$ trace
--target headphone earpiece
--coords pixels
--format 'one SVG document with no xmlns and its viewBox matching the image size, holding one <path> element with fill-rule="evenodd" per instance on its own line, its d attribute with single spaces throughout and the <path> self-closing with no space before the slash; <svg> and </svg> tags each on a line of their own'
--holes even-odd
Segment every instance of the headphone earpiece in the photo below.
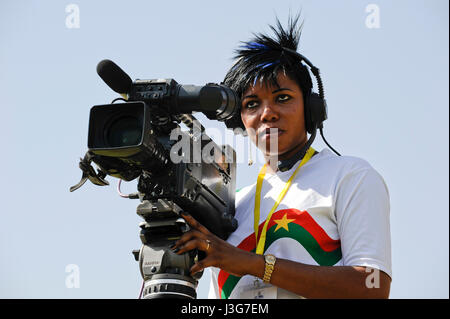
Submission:
<svg viewBox="0 0 450 319">
<path fill-rule="evenodd" d="M 305 113 L 305 124 L 307 132 L 310 134 L 315 130 L 322 127 L 322 123 L 327 119 L 327 107 L 325 99 L 321 98 L 319 94 L 315 93 L 311 93 L 305 101 L 304 111 Z"/>
<path fill-rule="evenodd" d="M 303 66 L 302 62 L 306 63 L 310 69 L 312 73 L 316 79 L 318 87 L 319 93 L 312 92 L 305 100 L 304 113 L 305 111 L 305 126 L 308 133 L 311 134 L 317 129 L 322 129 L 323 127 L 322 123 L 327 119 L 327 107 L 326 102 L 324 96 L 324 91 L 319 69 L 312 64 L 306 57 L 296 51 L 289 48 L 283 47 L 283 50 L 295 55 L 300 59 L 299 63 Z"/>
</svg>

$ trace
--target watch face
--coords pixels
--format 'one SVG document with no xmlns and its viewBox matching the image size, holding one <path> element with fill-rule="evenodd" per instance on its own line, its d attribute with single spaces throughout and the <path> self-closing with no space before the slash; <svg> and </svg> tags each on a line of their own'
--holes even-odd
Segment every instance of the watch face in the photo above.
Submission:
<svg viewBox="0 0 450 319">
<path fill-rule="evenodd" d="M 276 258 L 275 257 L 271 255 L 267 255 L 266 258 L 266 260 L 267 262 L 272 264 L 275 263 Z"/>
</svg>

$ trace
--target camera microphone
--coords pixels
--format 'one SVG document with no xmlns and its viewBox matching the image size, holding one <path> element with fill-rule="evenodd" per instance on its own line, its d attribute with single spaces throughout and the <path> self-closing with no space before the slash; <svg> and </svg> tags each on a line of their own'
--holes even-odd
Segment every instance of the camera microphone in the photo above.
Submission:
<svg viewBox="0 0 450 319">
<path fill-rule="evenodd" d="M 188 85 L 182 85 L 171 79 L 136 80 L 134 83 L 127 73 L 111 60 L 105 59 L 98 63 L 97 68 L 97 73 L 112 90 L 122 95 L 127 95 L 126 100 L 130 102 L 137 101 L 141 101 L 146 103 L 151 106 L 159 106 L 174 115 L 181 114 L 190 114 L 193 112 L 202 112 L 210 119 L 221 121 L 225 121 L 230 119 L 240 112 L 240 100 L 234 91 L 222 84 L 209 83 L 204 86 Z"/>
<path fill-rule="evenodd" d="M 113 61 L 105 59 L 98 63 L 97 68 L 97 73 L 108 86 L 114 91 L 120 94 L 126 94 L 130 92 L 133 82 L 131 78 L 116 64 Z"/>
</svg>

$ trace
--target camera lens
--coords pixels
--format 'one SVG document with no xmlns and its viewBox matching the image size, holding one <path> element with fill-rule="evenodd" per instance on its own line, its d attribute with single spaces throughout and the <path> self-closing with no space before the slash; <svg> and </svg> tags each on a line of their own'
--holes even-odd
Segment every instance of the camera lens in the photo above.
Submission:
<svg viewBox="0 0 450 319">
<path fill-rule="evenodd" d="M 129 116 L 125 116 L 119 118 L 112 122 L 108 130 L 107 136 L 107 142 L 110 147 L 114 147 L 131 146 L 139 144 L 141 140 L 142 136 L 142 121 L 140 121 L 135 117 Z"/>
</svg>

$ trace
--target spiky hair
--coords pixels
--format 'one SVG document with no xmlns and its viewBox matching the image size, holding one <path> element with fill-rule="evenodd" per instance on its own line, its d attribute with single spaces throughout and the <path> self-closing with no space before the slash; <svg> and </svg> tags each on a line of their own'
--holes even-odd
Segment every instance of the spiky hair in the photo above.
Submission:
<svg viewBox="0 0 450 319">
<path fill-rule="evenodd" d="M 277 77 L 280 72 L 284 73 L 298 84 L 303 94 L 304 100 L 308 98 L 311 93 L 312 87 L 312 80 L 307 68 L 301 63 L 301 59 L 296 55 L 283 49 L 286 48 L 297 51 L 303 25 L 303 23 L 298 26 L 299 16 L 288 18 L 288 24 L 285 30 L 278 19 L 276 19 L 276 25 L 269 28 L 275 33 L 271 36 L 261 33 L 253 34 L 254 37 L 250 40 L 241 44 L 235 51 L 236 55 L 233 57 L 237 60 L 225 76 L 224 84 L 233 89 L 241 97 L 248 88 L 258 83 L 270 84 L 274 86 L 279 86 L 277 82 Z M 239 127 L 245 129 L 239 114 L 225 124 L 230 128 L 235 128 Z"/>
</svg>

